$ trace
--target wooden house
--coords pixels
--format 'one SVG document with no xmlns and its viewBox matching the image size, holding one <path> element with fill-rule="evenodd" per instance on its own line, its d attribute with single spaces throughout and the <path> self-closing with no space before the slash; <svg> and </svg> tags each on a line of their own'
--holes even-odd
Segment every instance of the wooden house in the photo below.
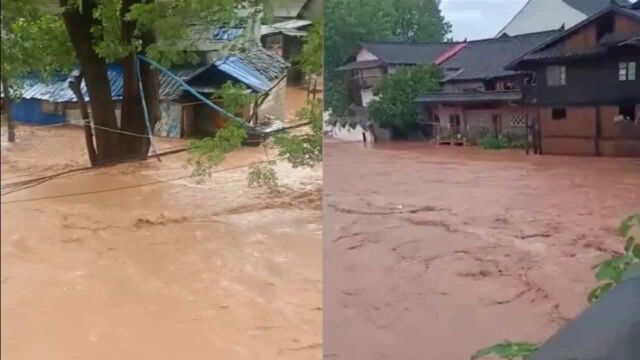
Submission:
<svg viewBox="0 0 640 360">
<path fill-rule="evenodd" d="M 528 52 L 507 66 L 511 70 L 532 72 L 532 80 L 522 84 L 524 102 L 536 109 L 534 115 L 537 120 L 540 151 L 545 154 L 625 156 L 640 156 L 640 81 L 638 70 L 640 63 L 640 2 L 628 7 L 623 7 L 613 4 Z"/>
</svg>

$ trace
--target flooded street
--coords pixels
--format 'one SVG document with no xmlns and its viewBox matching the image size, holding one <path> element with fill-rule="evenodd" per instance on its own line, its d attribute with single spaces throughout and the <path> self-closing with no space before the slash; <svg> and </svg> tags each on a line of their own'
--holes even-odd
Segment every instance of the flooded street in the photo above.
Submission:
<svg viewBox="0 0 640 360">
<path fill-rule="evenodd" d="M 399 143 L 368 149 L 361 145 L 326 140 L 324 166 L 324 337 L 325 359 L 377 359 L 439 360 L 468 359 L 477 349 L 506 340 L 541 342 L 585 308 L 587 291 L 596 284 L 591 266 L 622 249 L 623 245 L 617 234 L 617 226 L 624 217 L 640 209 L 640 163 L 630 159 L 526 156 L 523 151 L 485 151 L 478 148 L 436 148 L 423 144 Z"/>
<path fill-rule="evenodd" d="M 211 178 L 198 187 L 190 176 L 186 152 L 164 156 L 161 163 L 154 159 L 68 174 L 9 194 L 9 184 L 88 165 L 82 129 L 65 127 L 39 128 L 19 125 L 16 144 L 6 144 L 3 128 L 2 179 L 2 358 L 18 360 L 37 359 L 321 359 L 322 349 L 321 169 L 292 169 L 284 163 L 276 166 L 281 183 L 290 189 L 278 194 L 247 187 L 247 164 L 266 159 L 263 147 L 243 148 L 230 154 Z M 183 148 L 184 140 L 158 139 L 158 150 Z"/>
</svg>

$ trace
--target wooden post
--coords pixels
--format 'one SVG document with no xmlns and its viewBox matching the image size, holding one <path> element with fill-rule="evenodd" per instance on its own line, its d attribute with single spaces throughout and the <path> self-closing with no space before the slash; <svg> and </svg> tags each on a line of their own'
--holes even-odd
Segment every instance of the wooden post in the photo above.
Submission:
<svg viewBox="0 0 640 360">
<path fill-rule="evenodd" d="M 526 148 L 526 155 L 528 155 L 530 154 L 530 150 L 529 131 L 529 108 L 527 107 L 525 107 L 525 128 Z"/>
<path fill-rule="evenodd" d="M 595 153 L 596 157 L 601 155 L 600 146 L 599 142 L 601 137 L 601 109 L 600 105 L 596 105 L 595 109 L 596 111 L 595 131 L 594 138 Z"/>
</svg>

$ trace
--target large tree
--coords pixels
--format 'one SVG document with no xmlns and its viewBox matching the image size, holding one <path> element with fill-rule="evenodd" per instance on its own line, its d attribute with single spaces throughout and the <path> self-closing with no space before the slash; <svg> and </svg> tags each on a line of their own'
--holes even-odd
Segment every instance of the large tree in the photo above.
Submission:
<svg viewBox="0 0 640 360">
<path fill-rule="evenodd" d="M 235 0 L 185 0 L 177 2 L 145 0 L 60 0 L 59 5 L 63 8 L 62 16 L 88 91 L 93 122 L 96 126 L 95 149 L 91 149 L 93 143 L 88 144 L 90 154 L 95 153 L 95 162 L 99 163 L 115 161 L 126 158 L 143 158 L 147 156 L 150 144 L 145 118 L 136 66 L 137 55 L 142 54 L 161 60 L 166 64 L 177 60 L 179 51 L 174 50 L 187 34 L 188 24 L 205 21 L 223 22 L 232 19 Z M 140 65 L 140 80 L 148 111 L 151 130 L 160 117 L 159 104 L 159 88 L 157 75 L 147 62 Z M 123 70 L 123 94 L 120 127 L 118 124 L 106 65 L 111 62 L 121 63 Z M 130 135 L 126 133 L 138 134 L 143 136 Z"/>
<path fill-rule="evenodd" d="M 369 104 L 371 119 L 382 127 L 391 129 L 395 137 L 404 137 L 414 130 L 418 128 L 419 105 L 414 102 L 415 98 L 425 92 L 440 90 L 441 71 L 434 65 L 424 65 L 420 66 L 403 68 L 385 77 L 377 91 L 378 98 Z"/>
<path fill-rule="evenodd" d="M 141 54 L 167 65 L 194 59 L 188 52 L 179 50 L 186 47 L 191 24 L 214 24 L 229 23 L 236 19 L 236 10 L 240 7 L 254 9 L 267 0 L 183 0 L 177 1 L 157 0 L 3 0 L 2 5 L 2 65 L 2 74 L 7 83 L 29 72 L 42 72 L 46 69 L 62 68 L 73 56 L 60 59 L 49 56 L 31 56 L 18 71 L 15 66 L 24 55 L 35 49 L 44 55 L 62 49 L 72 48 L 88 91 L 92 119 L 96 127 L 96 134 L 87 134 L 88 153 L 93 164 L 133 158 L 146 158 L 149 147 L 148 128 L 145 120 L 136 66 L 137 55 Z M 152 128 L 160 116 L 157 73 L 146 63 L 141 63 L 140 77 Z M 108 63 L 117 63 L 123 66 L 124 83 L 120 125 L 116 117 L 116 105 L 113 101 L 107 69 Z M 33 37 L 32 41 L 24 41 L 25 35 L 20 38 L 13 36 L 15 25 L 29 20 L 28 35 Z M 65 28 L 67 36 L 58 36 L 59 32 L 48 31 L 50 27 L 32 25 L 42 24 L 54 24 L 57 30 Z M 14 40 L 11 46 L 5 46 L 5 39 Z M 44 10 L 54 9 L 45 16 L 40 13 Z M 27 48 L 28 51 L 15 52 L 17 48 Z M 87 125 L 85 131 L 92 131 Z"/>
<path fill-rule="evenodd" d="M 326 46 L 325 57 L 325 100 L 326 108 L 338 113 L 343 112 L 348 104 L 342 74 L 335 71 L 356 49 L 359 43 L 366 40 L 425 41 L 443 41 L 450 32 L 450 24 L 446 22 L 440 11 L 440 0 L 326 0 L 325 5 L 325 42 Z"/>
<path fill-rule="evenodd" d="M 45 81 L 57 70 L 70 69 L 73 64 L 72 50 L 68 42 L 66 30 L 60 18 L 46 12 L 45 4 L 38 0 L 25 0 L 21 1 L 2 1 L 0 17 L 1 35 L 1 50 L 0 73 L 4 97 L 4 103 L 7 116 L 8 141 L 12 143 L 15 139 L 14 125 L 11 114 L 11 109 L 14 99 L 19 98 L 21 90 L 20 79 L 28 75 L 38 75 Z"/>
</svg>

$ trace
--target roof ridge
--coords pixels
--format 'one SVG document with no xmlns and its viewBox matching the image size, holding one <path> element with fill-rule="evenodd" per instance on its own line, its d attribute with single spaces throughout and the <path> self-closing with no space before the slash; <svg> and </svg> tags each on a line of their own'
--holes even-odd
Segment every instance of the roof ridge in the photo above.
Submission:
<svg viewBox="0 0 640 360">
<path fill-rule="evenodd" d="M 403 45 L 455 45 L 464 42 L 462 41 L 457 41 L 451 42 L 447 41 L 435 42 L 406 42 L 398 40 L 368 40 L 359 42 L 361 45 L 370 44 L 380 44 Z"/>
<path fill-rule="evenodd" d="M 482 42 L 497 41 L 495 42 L 503 41 L 507 41 L 516 38 L 520 38 L 548 33 L 552 33 L 562 31 L 561 29 L 554 29 L 550 30 L 546 30 L 535 32 L 521 34 L 515 35 L 511 35 L 495 38 L 495 37 L 480 39 L 460 41 L 446 42 L 406 42 L 394 40 L 374 40 L 364 41 L 360 42 L 361 45 L 370 44 L 378 44 L 401 45 L 409 46 L 416 45 L 447 45 L 456 46 L 454 45 Z"/>
<path fill-rule="evenodd" d="M 560 28 L 558 29 L 546 30 L 528 33 L 526 33 L 515 35 L 510 35 L 493 38 L 479 39 L 467 41 L 467 43 L 496 41 L 494 42 L 507 41 L 516 38 L 520 38 L 549 33 L 553 33 L 562 31 Z"/>
</svg>

